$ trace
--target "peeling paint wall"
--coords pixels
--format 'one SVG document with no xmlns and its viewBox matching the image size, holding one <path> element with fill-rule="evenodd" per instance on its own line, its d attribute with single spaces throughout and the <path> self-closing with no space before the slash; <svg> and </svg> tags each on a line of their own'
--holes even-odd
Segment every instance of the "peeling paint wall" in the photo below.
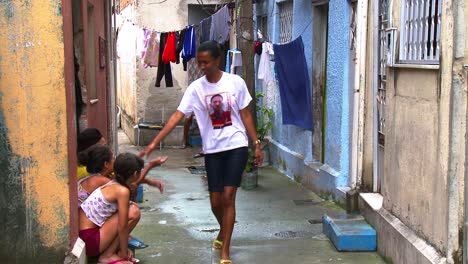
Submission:
<svg viewBox="0 0 468 264">
<path fill-rule="evenodd" d="M 325 149 L 325 163 L 339 173 L 336 184 L 338 186 L 347 186 L 349 173 L 349 148 L 351 135 L 350 134 L 350 123 L 351 113 L 349 104 L 350 98 L 349 75 L 350 41 L 349 38 L 350 13 L 350 7 L 348 1 L 331 0 L 329 6 L 329 15 L 327 69 L 326 126 Z"/>
<path fill-rule="evenodd" d="M 383 198 L 383 207 L 389 211 L 415 232 L 449 259 L 453 256 L 450 252 L 453 248 L 452 242 L 458 243 L 458 231 L 462 224 L 462 188 L 454 183 L 463 184 L 464 145 L 460 138 L 466 133 L 466 124 L 460 113 L 466 113 L 466 94 L 452 83 L 452 69 L 455 58 L 443 52 L 456 49 L 452 22 L 448 23 L 444 21 L 441 26 L 441 55 L 438 69 L 420 69 L 409 67 L 389 68 L 386 98 L 384 171 L 381 184 L 381 191 Z M 392 27 L 401 28 L 400 21 L 401 2 L 397 1 L 390 6 Z M 443 2 L 442 18 L 447 15 L 446 11 L 452 9 L 444 6 L 447 2 Z M 451 164 L 456 164 L 454 171 Z M 450 29 L 443 27 L 449 25 Z M 446 263 L 454 263 L 450 260 Z"/>
<path fill-rule="evenodd" d="M 0 1 L 0 34 L 2 41 L 0 48 L 0 194 L 1 223 L 0 256 L 2 263 L 32 262 L 37 263 L 60 263 L 69 245 L 68 237 L 69 211 L 69 194 L 67 182 L 67 140 L 64 68 L 63 22 L 61 1 Z"/>
</svg>

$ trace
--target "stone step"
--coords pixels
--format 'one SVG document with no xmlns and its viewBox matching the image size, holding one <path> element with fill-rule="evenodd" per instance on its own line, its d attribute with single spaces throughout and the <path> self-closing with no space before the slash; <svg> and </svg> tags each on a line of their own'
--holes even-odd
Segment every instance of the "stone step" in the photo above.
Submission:
<svg viewBox="0 0 468 264">
<path fill-rule="evenodd" d="M 377 248 L 377 242 L 376 232 L 365 220 L 362 216 L 356 216 L 340 218 L 332 218 L 327 215 L 323 215 L 323 231 L 332 242 L 338 251 L 375 251 Z"/>
</svg>

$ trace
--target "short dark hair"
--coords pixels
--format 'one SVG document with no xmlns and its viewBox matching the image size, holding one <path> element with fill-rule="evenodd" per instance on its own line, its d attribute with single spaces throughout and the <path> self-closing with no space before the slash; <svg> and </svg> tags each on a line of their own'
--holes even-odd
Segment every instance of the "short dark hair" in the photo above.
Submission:
<svg viewBox="0 0 468 264">
<path fill-rule="evenodd" d="M 94 128 L 87 128 L 81 132 L 77 137 L 77 152 L 80 152 L 99 142 L 103 136 L 102 135 L 102 134 L 98 129 Z"/>
<path fill-rule="evenodd" d="M 113 156 L 111 149 L 107 146 L 99 144 L 96 144 L 83 151 L 78 154 L 79 163 L 85 166 L 88 173 L 99 173 L 103 170 L 105 162 L 110 162 Z"/>
<path fill-rule="evenodd" d="M 141 158 L 134 154 L 130 153 L 123 153 L 118 155 L 114 163 L 114 169 L 115 177 L 116 181 L 123 185 L 128 187 L 125 182 L 136 172 L 139 172 L 144 166 L 144 162 Z"/>
<path fill-rule="evenodd" d="M 197 54 L 199 52 L 203 52 L 208 51 L 213 58 L 219 58 L 221 55 L 221 48 L 219 44 L 215 41 L 213 40 L 209 40 L 211 41 L 207 41 L 200 44 L 197 50 Z"/>
<path fill-rule="evenodd" d="M 213 98 L 214 98 L 218 96 L 221 97 L 222 100 L 223 98 L 224 97 L 220 94 L 216 94 L 212 96 L 210 100 L 211 104 L 213 100 Z"/>
</svg>

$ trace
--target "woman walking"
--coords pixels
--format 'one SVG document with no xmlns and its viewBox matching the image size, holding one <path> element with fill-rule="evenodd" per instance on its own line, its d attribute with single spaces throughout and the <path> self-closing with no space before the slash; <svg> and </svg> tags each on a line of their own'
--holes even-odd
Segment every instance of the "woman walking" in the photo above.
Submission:
<svg viewBox="0 0 468 264">
<path fill-rule="evenodd" d="M 235 202 L 237 189 L 240 185 L 242 175 L 248 159 L 248 134 L 255 143 L 255 164 L 261 164 L 263 159 L 252 116 L 247 107 L 252 99 L 242 78 L 238 76 L 220 71 L 219 66 L 221 51 L 219 45 L 212 40 L 201 44 L 197 51 L 198 66 L 205 75 L 192 83 L 186 90 L 178 108 L 171 116 L 164 127 L 147 148 L 139 154 L 142 156 L 149 155 L 183 118 L 193 112 L 196 117 L 203 143 L 203 150 L 208 180 L 211 208 L 220 226 L 220 231 L 212 246 L 217 250 L 221 250 L 221 264 L 233 263 L 230 259 L 230 243 L 236 215 Z"/>
</svg>

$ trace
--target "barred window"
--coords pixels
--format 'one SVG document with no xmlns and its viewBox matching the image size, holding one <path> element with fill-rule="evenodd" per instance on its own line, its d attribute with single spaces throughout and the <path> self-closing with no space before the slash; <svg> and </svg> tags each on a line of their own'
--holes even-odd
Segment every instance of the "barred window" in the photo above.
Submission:
<svg viewBox="0 0 468 264">
<path fill-rule="evenodd" d="M 441 6 L 443 0 L 403 0 L 402 3 L 401 24 L 400 41 L 400 48 L 399 59 L 401 63 L 430 64 L 439 64 L 440 40 Z"/>
<path fill-rule="evenodd" d="M 269 41 L 270 39 L 268 36 L 268 17 L 266 16 L 258 16 L 257 19 L 257 27 L 260 32 L 262 35 L 262 40 L 265 40 Z"/>
<path fill-rule="evenodd" d="M 279 10 L 279 18 L 280 30 L 279 39 L 280 43 L 286 43 L 291 41 L 292 39 L 292 33 L 293 11 L 293 2 L 294 1 L 291 0 L 284 2 L 278 4 Z"/>
</svg>

